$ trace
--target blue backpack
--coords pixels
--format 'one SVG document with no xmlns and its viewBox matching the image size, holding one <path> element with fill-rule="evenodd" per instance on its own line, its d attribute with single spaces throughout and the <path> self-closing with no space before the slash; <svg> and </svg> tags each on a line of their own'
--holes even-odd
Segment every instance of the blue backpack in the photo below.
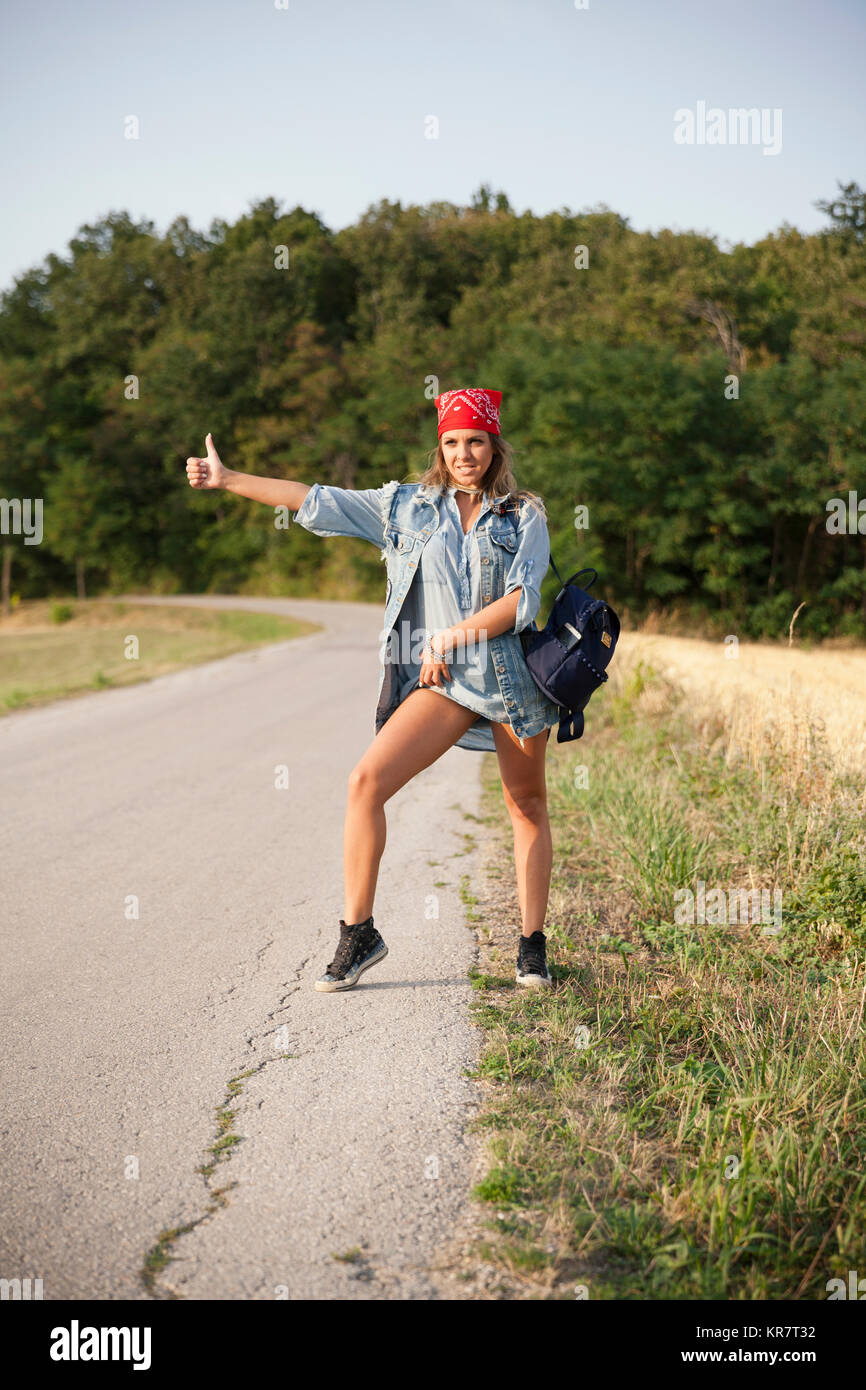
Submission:
<svg viewBox="0 0 866 1390">
<path fill-rule="evenodd" d="M 551 564 L 562 587 L 554 602 L 550 616 L 543 629 L 538 630 L 534 623 L 519 634 L 529 672 L 540 690 L 563 710 L 557 734 L 557 743 L 579 739 L 584 733 L 584 709 L 594 691 L 608 679 L 605 669 L 613 656 L 620 631 L 620 621 L 614 610 L 602 599 L 594 598 L 572 582 L 585 573 L 592 573 L 591 585 L 598 578 L 597 571 L 589 567 L 576 572 L 564 583 L 551 556 Z"/>
</svg>

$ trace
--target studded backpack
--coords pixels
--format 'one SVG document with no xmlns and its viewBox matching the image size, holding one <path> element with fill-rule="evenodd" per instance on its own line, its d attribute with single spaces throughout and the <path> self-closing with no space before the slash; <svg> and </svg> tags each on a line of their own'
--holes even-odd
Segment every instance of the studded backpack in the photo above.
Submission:
<svg viewBox="0 0 866 1390">
<path fill-rule="evenodd" d="M 573 582 L 584 574 L 591 573 L 590 587 L 598 577 L 597 571 L 590 567 L 577 571 L 564 583 L 551 555 L 551 565 L 561 585 L 546 624 L 541 630 L 533 623 L 519 633 L 528 670 L 539 689 L 563 710 L 556 737 L 559 743 L 580 739 L 584 731 L 584 710 L 592 694 L 608 679 L 606 669 L 614 653 L 620 631 L 620 619 L 604 599 L 595 598 Z"/>
</svg>

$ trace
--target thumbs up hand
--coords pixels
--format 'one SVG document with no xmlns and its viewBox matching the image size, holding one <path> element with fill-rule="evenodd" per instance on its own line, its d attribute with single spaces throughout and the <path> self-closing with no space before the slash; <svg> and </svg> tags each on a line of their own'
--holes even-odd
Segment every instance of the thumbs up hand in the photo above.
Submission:
<svg viewBox="0 0 866 1390">
<path fill-rule="evenodd" d="M 186 462 L 186 469 L 190 486 L 199 489 L 219 489 L 224 487 L 229 471 L 224 468 L 213 442 L 211 434 L 206 435 L 206 457 L 189 457 Z"/>
</svg>

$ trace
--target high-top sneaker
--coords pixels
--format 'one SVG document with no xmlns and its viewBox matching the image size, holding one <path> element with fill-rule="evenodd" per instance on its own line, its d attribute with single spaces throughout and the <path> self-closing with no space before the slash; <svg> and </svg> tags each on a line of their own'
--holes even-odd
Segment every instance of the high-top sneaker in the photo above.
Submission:
<svg viewBox="0 0 866 1390">
<path fill-rule="evenodd" d="M 315 989 L 324 992 L 332 992 L 350 989 L 356 985 L 363 972 L 386 957 L 389 950 L 374 925 L 372 915 L 364 923 L 348 925 L 340 918 L 340 940 L 333 961 L 328 965 L 326 973 L 315 982 Z"/>
<path fill-rule="evenodd" d="M 552 978 L 549 972 L 546 960 L 546 939 L 542 930 L 537 930 L 529 936 L 521 935 L 517 959 L 516 982 L 520 985 L 535 987 L 552 986 Z"/>
</svg>

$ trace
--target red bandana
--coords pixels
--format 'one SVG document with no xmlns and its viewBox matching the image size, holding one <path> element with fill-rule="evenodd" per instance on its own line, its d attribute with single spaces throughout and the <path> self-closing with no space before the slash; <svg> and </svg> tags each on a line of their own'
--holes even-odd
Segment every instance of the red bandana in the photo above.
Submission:
<svg viewBox="0 0 866 1390">
<path fill-rule="evenodd" d="M 443 393 L 435 399 L 438 415 L 438 437 L 450 429 L 464 429 L 479 428 L 489 433 L 501 434 L 499 410 L 503 392 L 478 388 L 464 388 Z"/>
</svg>

